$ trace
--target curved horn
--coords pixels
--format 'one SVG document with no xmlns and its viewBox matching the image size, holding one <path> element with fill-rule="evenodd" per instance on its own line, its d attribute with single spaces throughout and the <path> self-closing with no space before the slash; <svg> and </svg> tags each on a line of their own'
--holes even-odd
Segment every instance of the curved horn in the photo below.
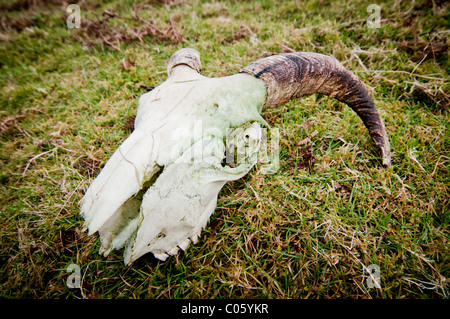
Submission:
<svg viewBox="0 0 450 319">
<path fill-rule="evenodd" d="M 276 55 L 260 59 L 247 65 L 241 72 L 250 74 L 266 82 L 267 94 L 265 109 L 282 105 L 291 99 L 318 93 L 330 96 L 350 106 L 362 120 L 368 131 L 381 153 L 383 165 L 389 166 L 391 161 L 390 152 L 390 144 L 384 124 L 367 89 L 359 78 L 347 69 L 333 57 L 317 53 L 301 52 L 295 52 Z"/>
</svg>

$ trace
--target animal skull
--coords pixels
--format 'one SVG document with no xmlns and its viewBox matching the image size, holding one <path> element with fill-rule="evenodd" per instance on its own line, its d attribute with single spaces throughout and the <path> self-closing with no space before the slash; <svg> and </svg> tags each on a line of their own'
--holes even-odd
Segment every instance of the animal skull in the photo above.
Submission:
<svg viewBox="0 0 450 319">
<path fill-rule="evenodd" d="M 390 145 L 383 122 L 369 94 L 361 81 L 332 57 L 320 54 L 300 52 L 276 55 L 255 61 L 235 75 L 218 78 L 211 78 L 200 75 L 201 66 L 199 53 L 192 49 L 182 49 L 172 54 L 167 67 L 168 79 L 156 88 L 140 97 L 134 131 L 117 149 L 98 176 L 91 184 L 81 202 L 81 209 L 89 235 L 99 231 L 102 246 L 100 251 L 106 255 L 114 249 L 125 248 L 124 259 L 127 265 L 146 253 L 152 252 L 156 258 L 164 260 L 170 255 L 176 254 L 180 248 L 185 250 L 191 242 L 196 243 L 201 231 L 206 225 L 216 206 L 218 194 L 226 182 L 244 177 L 256 163 L 262 136 L 262 127 L 268 126 L 260 114 L 264 109 L 281 105 L 290 99 L 316 93 L 326 94 L 347 104 L 360 116 L 381 153 L 383 164 L 390 165 Z"/>
</svg>

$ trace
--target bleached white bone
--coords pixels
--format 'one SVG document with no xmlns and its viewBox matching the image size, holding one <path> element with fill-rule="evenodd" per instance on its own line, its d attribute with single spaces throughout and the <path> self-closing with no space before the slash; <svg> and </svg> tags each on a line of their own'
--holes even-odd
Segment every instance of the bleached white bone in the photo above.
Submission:
<svg viewBox="0 0 450 319">
<path fill-rule="evenodd" d="M 163 260 L 177 252 L 179 247 L 186 249 L 191 239 L 193 243 L 197 243 L 199 234 L 206 225 L 216 206 L 218 193 L 227 181 L 239 179 L 246 174 L 256 162 L 261 136 L 261 125 L 266 125 L 260 114 L 265 98 L 265 87 L 263 82 L 248 74 L 241 74 L 220 78 L 210 78 L 200 75 L 195 67 L 170 61 L 168 70 L 169 76 L 165 82 L 140 98 L 134 131 L 116 151 L 86 192 L 81 208 L 90 234 L 99 231 L 101 242 L 101 252 L 106 255 L 115 249 L 125 248 L 124 258 L 127 265 L 149 251 L 157 258 Z M 235 146 L 237 162 L 232 165 L 224 165 L 227 140 Z"/>
<path fill-rule="evenodd" d="M 169 256 L 168 254 L 162 253 L 156 253 L 155 252 L 154 257 L 162 261 L 165 261 Z"/>
<path fill-rule="evenodd" d="M 367 89 L 359 78 L 345 68 L 334 58 L 321 54 L 305 52 L 284 53 L 261 59 L 251 63 L 235 75 L 219 78 L 208 78 L 199 73 L 201 68 L 199 53 L 192 49 L 182 49 L 172 54 L 167 67 L 168 79 L 153 90 L 140 97 L 134 132 L 119 146 L 100 173 L 87 190 L 81 202 L 81 209 L 89 235 L 99 231 L 101 242 L 100 252 L 106 255 L 115 249 L 124 248 L 124 263 L 129 264 L 146 253 L 152 252 L 157 259 L 164 260 L 189 246 L 191 241 L 195 244 L 216 206 L 218 194 L 225 183 L 243 177 L 256 163 L 262 135 L 261 127 L 267 125 L 260 115 L 264 108 L 280 106 L 291 99 L 317 93 L 328 95 L 350 106 L 362 120 L 379 150 L 384 165 L 390 165 L 390 145 L 384 124 Z"/>
<path fill-rule="evenodd" d="M 190 244 L 190 240 L 188 239 L 185 240 L 177 246 L 180 247 L 184 252 L 187 249 Z"/>
</svg>

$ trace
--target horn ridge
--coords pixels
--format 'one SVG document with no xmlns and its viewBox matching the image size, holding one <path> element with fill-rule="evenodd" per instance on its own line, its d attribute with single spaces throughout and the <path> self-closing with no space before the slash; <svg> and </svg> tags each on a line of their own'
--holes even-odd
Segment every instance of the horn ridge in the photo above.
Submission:
<svg viewBox="0 0 450 319">
<path fill-rule="evenodd" d="M 333 57 L 318 53 L 304 52 L 293 52 L 271 56 L 254 61 L 240 71 L 261 79 L 266 83 L 267 95 L 264 109 L 280 106 L 292 99 L 317 93 L 323 94 L 334 98 L 348 105 L 362 120 L 368 131 L 381 153 L 383 165 L 390 166 L 390 144 L 383 121 L 370 95 L 363 82 L 354 74 L 348 70 L 337 60 Z"/>
</svg>

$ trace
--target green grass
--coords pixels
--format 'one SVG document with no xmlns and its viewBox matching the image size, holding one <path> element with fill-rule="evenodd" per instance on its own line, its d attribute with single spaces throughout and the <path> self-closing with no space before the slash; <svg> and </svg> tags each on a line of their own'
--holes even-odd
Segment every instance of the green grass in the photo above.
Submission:
<svg viewBox="0 0 450 319">
<path fill-rule="evenodd" d="M 225 1 L 217 2 L 176 0 L 142 2 L 137 8 L 132 1 L 81 1 L 82 29 L 70 29 L 65 25 L 64 5 L 21 0 L 0 4 L 0 133 L 0 208 L 1 230 L 0 253 L 0 296 L 20 298 L 448 298 L 449 262 L 449 170 L 450 150 L 449 122 L 448 3 L 434 0 L 434 7 L 426 1 L 386 1 L 381 4 L 381 28 L 372 30 L 366 26 L 368 1 Z M 128 134 L 127 119 L 136 113 L 138 97 L 147 91 L 145 86 L 156 86 L 165 80 L 166 64 L 171 54 L 181 47 L 194 47 L 201 53 L 203 73 L 208 76 L 223 76 L 236 73 L 249 62 L 265 55 L 289 50 L 318 52 L 335 56 L 366 83 L 385 122 L 393 150 L 392 167 L 383 168 L 377 157 L 374 144 L 357 116 L 344 105 L 324 96 L 313 96 L 291 102 L 264 115 L 270 124 L 281 131 L 280 169 L 274 175 L 262 175 L 258 164 L 244 179 L 226 184 L 220 194 L 216 211 L 197 245 L 191 245 L 187 251 L 161 262 L 148 255 L 125 268 L 120 251 L 105 257 L 98 255 L 99 238 L 83 233 L 78 203 L 93 178 Z M 381 289 L 368 288 L 364 268 L 372 264 L 379 265 L 381 273 Z M 66 284 L 69 264 L 80 265 L 83 289 L 69 289 Z M 313 169 L 301 168 L 305 146 L 311 147 L 314 155 Z M 147 23 L 157 27 L 160 33 L 133 38 L 130 29 L 142 32 Z M 89 28 L 88 23 L 103 20 L 101 27 Z M 101 14 L 106 10 L 117 15 L 108 19 Z M 298 143 L 308 137 L 312 141 L 300 147 Z M 144 20 L 133 18 L 135 9 Z M 299 127 L 310 118 L 310 124 Z"/>
</svg>

